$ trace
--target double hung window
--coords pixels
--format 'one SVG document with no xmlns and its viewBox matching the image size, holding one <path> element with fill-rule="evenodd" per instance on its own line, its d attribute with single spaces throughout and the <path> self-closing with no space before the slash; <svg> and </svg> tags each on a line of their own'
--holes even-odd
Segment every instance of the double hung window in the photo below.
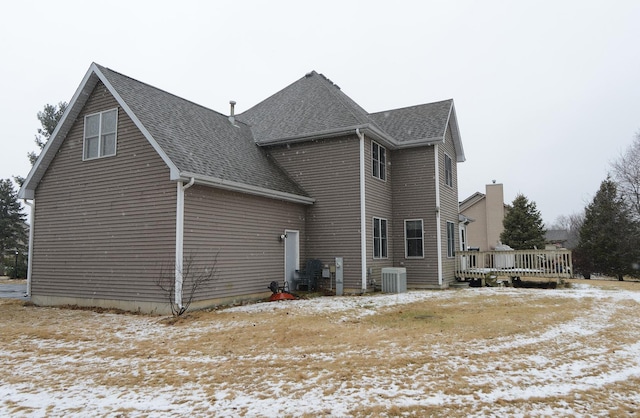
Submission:
<svg viewBox="0 0 640 418">
<path fill-rule="evenodd" d="M 116 154 L 117 119 L 118 119 L 117 109 L 114 109 L 85 116 L 84 133 L 84 158 L 85 160 L 103 157 L 112 156 Z"/>
<path fill-rule="evenodd" d="M 405 220 L 405 257 L 408 258 L 418 257 L 420 258 L 424 257 L 423 235 L 423 220 L 419 219 L 420 220 Z"/>
<path fill-rule="evenodd" d="M 452 258 L 450 257 L 454 257 L 455 251 L 455 224 L 452 222 L 447 221 L 447 257 Z"/>
<path fill-rule="evenodd" d="M 373 258 L 387 258 L 387 220 L 380 218 L 373 218 Z"/>
<path fill-rule="evenodd" d="M 451 157 L 448 155 L 446 153 L 444 157 L 445 161 L 445 184 L 448 186 L 453 187 L 453 163 Z"/>
<path fill-rule="evenodd" d="M 386 180 L 386 149 L 380 145 L 372 141 L 372 158 L 373 176 L 382 180 Z"/>
</svg>

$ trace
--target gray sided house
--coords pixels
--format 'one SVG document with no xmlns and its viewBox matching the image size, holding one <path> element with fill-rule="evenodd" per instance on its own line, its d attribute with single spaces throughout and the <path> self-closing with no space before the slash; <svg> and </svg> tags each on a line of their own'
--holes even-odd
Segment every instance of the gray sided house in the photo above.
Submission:
<svg viewBox="0 0 640 418">
<path fill-rule="evenodd" d="M 30 243 L 29 290 L 33 303 L 45 305 L 73 304 L 155 312 L 168 311 L 167 295 L 157 285 L 158 278 L 169 276 L 176 287 L 176 301 L 180 304 L 190 286 L 182 266 L 215 266 L 216 279 L 196 291 L 192 308 L 267 296 L 270 281 L 291 281 L 307 259 L 320 259 L 323 265 L 333 265 L 337 256 L 343 258 L 344 293 L 373 292 L 383 267 L 406 267 L 408 288 L 445 288 L 455 280 L 455 250 L 459 247 L 458 226 L 457 163 L 465 160 L 452 100 L 369 114 L 324 76 L 314 71 L 241 114 L 226 116 L 101 66 L 92 63 L 58 125 L 18 194 L 32 205 L 32 231 Z"/>
</svg>

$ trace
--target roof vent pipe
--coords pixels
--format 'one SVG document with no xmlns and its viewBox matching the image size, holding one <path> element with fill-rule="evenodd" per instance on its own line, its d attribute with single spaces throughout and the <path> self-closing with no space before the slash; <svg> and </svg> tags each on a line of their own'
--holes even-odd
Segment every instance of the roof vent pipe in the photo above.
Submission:
<svg viewBox="0 0 640 418">
<path fill-rule="evenodd" d="M 235 111 L 234 111 L 236 103 L 236 102 L 232 100 L 228 103 L 230 103 L 230 112 L 229 121 L 233 124 L 235 124 Z"/>
</svg>

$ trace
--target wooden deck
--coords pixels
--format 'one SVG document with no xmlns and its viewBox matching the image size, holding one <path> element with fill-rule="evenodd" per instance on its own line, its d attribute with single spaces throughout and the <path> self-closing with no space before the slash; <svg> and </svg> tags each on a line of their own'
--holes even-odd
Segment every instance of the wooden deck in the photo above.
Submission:
<svg viewBox="0 0 640 418">
<path fill-rule="evenodd" d="M 456 255 L 456 279 L 463 281 L 474 279 L 485 279 L 491 277 L 505 277 L 511 279 L 526 277 L 561 278 L 570 278 L 573 270 L 571 250 L 511 250 L 509 251 L 459 251 Z"/>
</svg>

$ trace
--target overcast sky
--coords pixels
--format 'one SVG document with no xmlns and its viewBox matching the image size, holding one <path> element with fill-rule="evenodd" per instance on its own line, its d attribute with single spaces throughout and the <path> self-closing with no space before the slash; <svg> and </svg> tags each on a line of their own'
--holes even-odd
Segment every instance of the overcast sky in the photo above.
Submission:
<svg viewBox="0 0 640 418">
<path fill-rule="evenodd" d="M 0 128 L 0 179 L 18 175 L 26 177 L 30 168 L 26 153 L 36 149 L 33 138 L 40 125 L 35 115 L 47 104 L 70 100 L 92 61 L 215 110 L 228 114 L 230 100 L 237 100 L 236 112 L 241 112 L 314 70 L 324 74 L 368 111 L 372 112 L 454 98 L 467 162 L 458 164 L 459 200 L 464 199 L 494 180 L 504 184 L 506 204 L 520 192 L 536 203 L 546 223 L 553 223 L 559 216 L 579 212 L 590 202 L 610 168 L 609 164 L 629 146 L 640 127 L 640 1 L 321 1 L 102 1 L 4 1 L 0 7 Z"/>
</svg>

